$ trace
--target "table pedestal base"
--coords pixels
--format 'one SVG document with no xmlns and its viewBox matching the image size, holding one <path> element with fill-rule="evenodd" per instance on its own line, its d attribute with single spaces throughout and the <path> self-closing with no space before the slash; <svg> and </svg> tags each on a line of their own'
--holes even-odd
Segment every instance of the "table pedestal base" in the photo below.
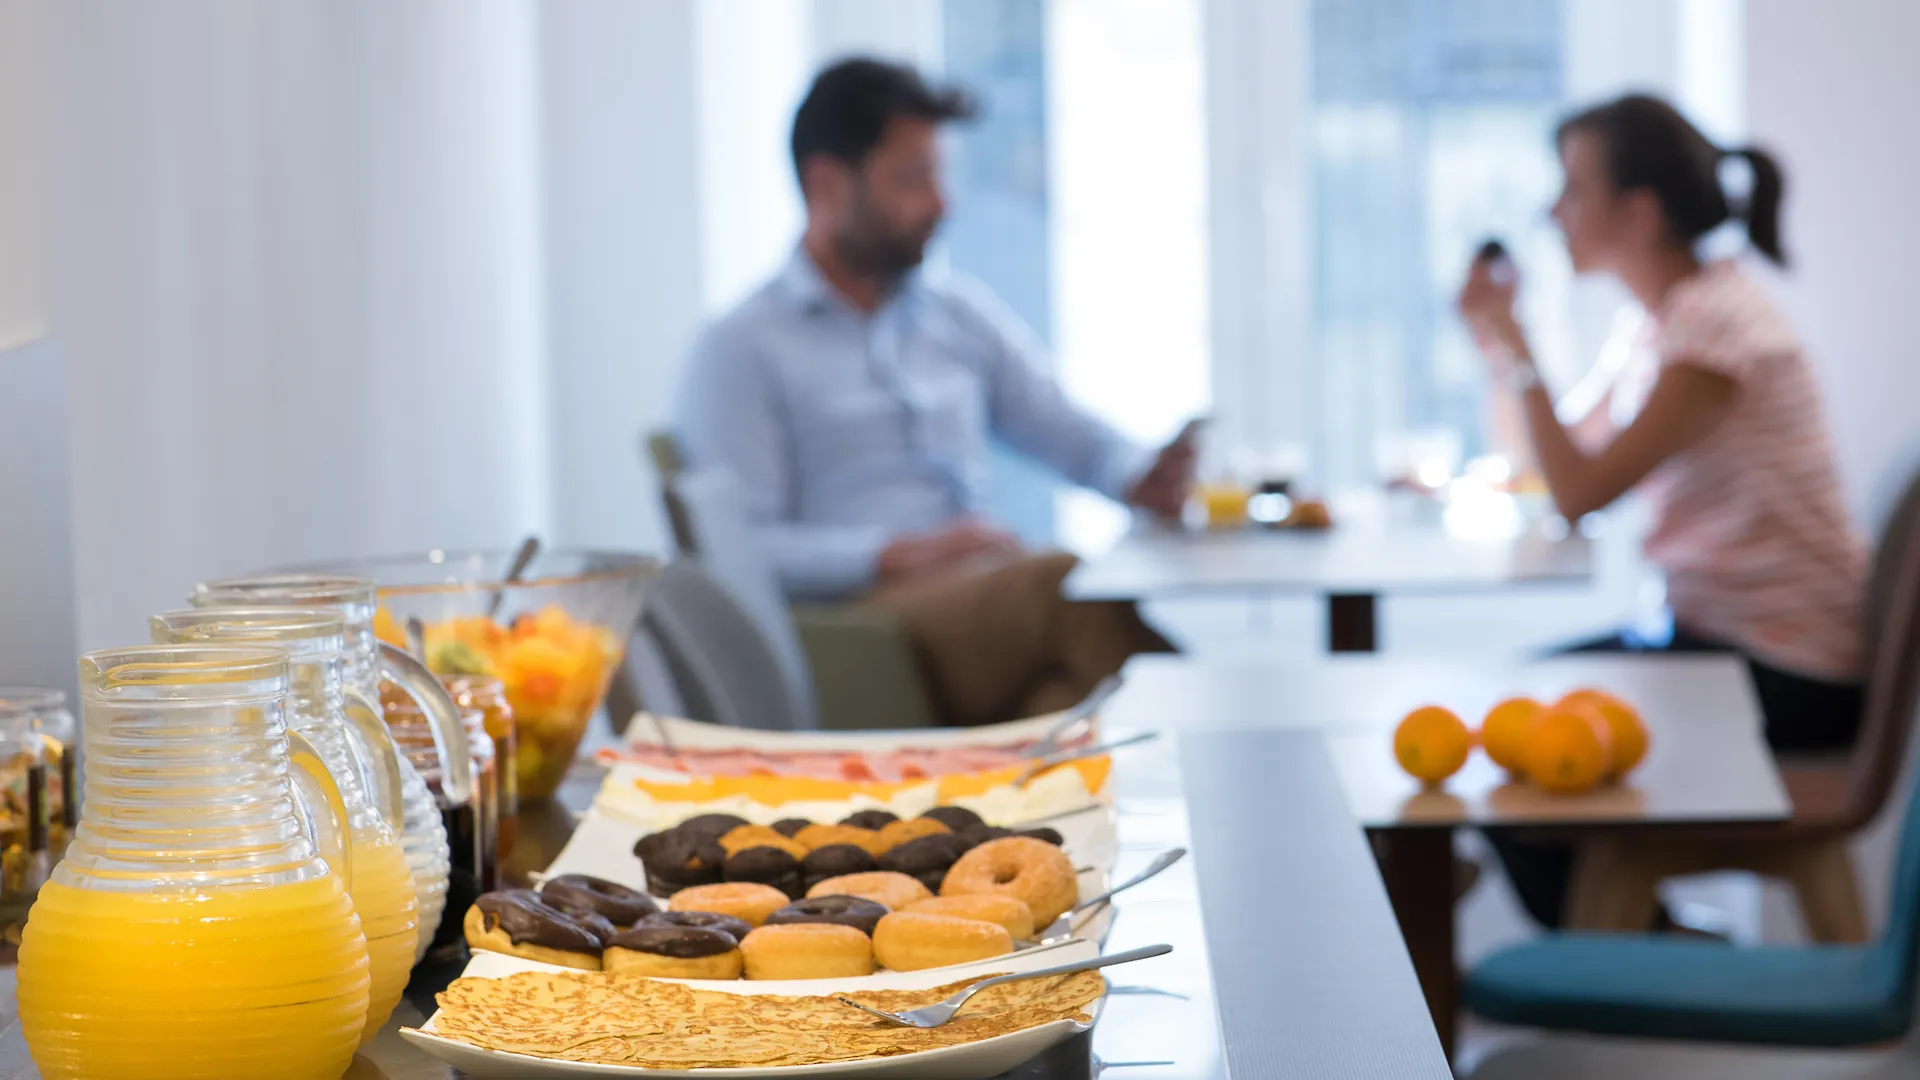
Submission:
<svg viewBox="0 0 1920 1080">
<path fill-rule="evenodd" d="M 1451 828 L 1408 828 L 1370 830 L 1383 881 L 1444 1051 L 1450 1060 L 1454 1049 L 1459 980 L 1455 954 L 1454 885 L 1454 857 Z"/>
<path fill-rule="evenodd" d="M 1377 594 L 1369 593 L 1331 594 L 1327 596 L 1328 624 L 1327 648 L 1330 653 L 1362 652 L 1369 653 L 1377 651 Z"/>
</svg>

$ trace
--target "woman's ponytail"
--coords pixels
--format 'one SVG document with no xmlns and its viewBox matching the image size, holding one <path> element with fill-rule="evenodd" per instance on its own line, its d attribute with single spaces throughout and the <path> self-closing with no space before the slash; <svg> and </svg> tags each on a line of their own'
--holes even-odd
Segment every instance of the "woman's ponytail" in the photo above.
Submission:
<svg viewBox="0 0 1920 1080">
<path fill-rule="evenodd" d="M 1740 158 L 1749 164 L 1752 175 L 1751 189 L 1744 206 L 1735 212 L 1744 222 L 1752 245 L 1777 265 L 1784 267 L 1788 265 L 1780 234 L 1780 219 L 1784 190 L 1784 178 L 1781 168 L 1771 154 L 1759 148 L 1750 146 L 1728 151 L 1726 156 Z"/>
</svg>

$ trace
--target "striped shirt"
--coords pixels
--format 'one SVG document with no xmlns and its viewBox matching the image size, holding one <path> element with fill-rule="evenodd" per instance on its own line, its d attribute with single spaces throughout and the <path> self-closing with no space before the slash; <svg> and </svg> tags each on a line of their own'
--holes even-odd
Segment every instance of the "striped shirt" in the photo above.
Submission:
<svg viewBox="0 0 1920 1080">
<path fill-rule="evenodd" d="M 1732 260 L 1714 262 L 1674 288 L 1662 309 L 1642 324 L 1638 351 L 1619 387 L 1636 409 L 1662 369 L 1678 363 L 1696 366 L 1731 378 L 1738 388 L 1732 409 L 1711 434 L 1658 466 L 1640 486 L 1655 515 L 1644 553 L 1666 574 L 1668 600 L 1677 623 L 1698 634 L 1730 642 L 1773 667 L 1831 681 L 1852 682 L 1862 677 L 1862 605 L 1867 560 L 1865 546 L 1850 524 L 1817 388 L 1796 333 L 1760 286 Z"/>
</svg>

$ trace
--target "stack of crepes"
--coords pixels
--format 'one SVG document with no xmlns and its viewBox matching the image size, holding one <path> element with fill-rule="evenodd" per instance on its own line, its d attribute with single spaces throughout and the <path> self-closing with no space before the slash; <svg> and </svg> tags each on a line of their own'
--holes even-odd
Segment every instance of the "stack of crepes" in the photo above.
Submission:
<svg viewBox="0 0 1920 1080">
<path fill-rule="evenodd" d="M 692 989 L 680 983 L 611 974 L 525 972 L 502 979 L 460 978 L 439 995 L 435 1033 L 487 1049 L 564 1060 L 620 1064 L 661 1070 L 806 1065 L 893 1056 L 969 1043 L 1064 1019 L 1087 1023 L 1086 1008 L 1105 993 L 1104 980 L 1094 971 L 993 986 L 974 996 L 955 1019 L 936 1029 L 914 1029 L 890 1025 L 827 996 L 797 997 L 746 995 Z M 898 1011 L 937 1003 L 985 975 L 927 990 L 854 992 L 844 995 L 876 1009 Z"/>
<path fill-rule="evenodd" d="M 661 776 L 630 768 L 615 768 L 603 782 L 597 802 L 608 810 L 658 831 L 701 813 L 729 813 L 756 824 L 769 824 L 785 818 L 805 818 L 826 822 L 838 821 L 859 810 L 885 809 L 902 818 L 917 817 L 936 805 L 962 805 L 993 824 L 1040 820 L 1089 805 L 1104 791 L 1112 760 L 1102 755 L 1068 763 L 1044 772 L 1023 786 L 1013 783 L 1026 768 L 1025 764 L 911 781 L 850 781 L 791 776 Z"/>
</svg>

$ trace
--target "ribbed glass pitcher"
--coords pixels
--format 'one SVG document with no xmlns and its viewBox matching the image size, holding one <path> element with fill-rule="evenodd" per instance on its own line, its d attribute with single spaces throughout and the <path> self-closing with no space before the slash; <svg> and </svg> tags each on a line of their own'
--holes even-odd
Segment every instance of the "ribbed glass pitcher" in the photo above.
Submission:
<svg viewBox="0 0 1920 1080">
<path fill-rule="evenodd" d="M 31 1054 L 48 1080 L 230 1080 L 335 1080 L 347 1069 L 360 1038 L 368 1004 L 369 966 L 366 942 L 347 890 L 352 877 L 346 806 L 313 745 L 285 728 L 290 663 L 283 651 L 237 646 L 144 646 L 86 654 L 79 663 L 87 793 L 75 839 L 30 913 L 18 961 L 20 1023 Z"/>
<path fill-rule="evenodd" d="M 351 895 L 368 944 L 372 983 L 363 1043 L 377 1033 L 399 1001 L 414 962 L 418 934 L 417 895 L 397 829 L 403 809 L 400 767 L 394 742 L 365 709 L 356 710 L 369 726 L 363 730 L 350 727 L 346 709 L 344 620 L 327 608 L 257 607 L 176 610 L 151 617 L 152 638 L 160 644 L 250 644 L 284 649 L 289 656 L 291 685 L 287 711 L 287 726 L 311 741 L 338 782 L 350 824 L 353 873 Z"/>
<path fill-rule="evenodd" d="M 383 648 L 373 634 L 375 595 L 371 579 L 321 574 L 269 574 L 204 582 L 197 586 L 190 601 L 197 607 L 280 605 L 323 607 L 340 615 L 345 622 L 347 651 L 345 683 L 365 701 L 379 701 L 379 683 L 383 677 L 403 689 L 428 718 L 442 766 L 442 797 L 453 806 L 465 806 L 472 796 L 471 758 L 461 713 L 438 680 L 417 661 L 398 649 Z M 450 850 L 439 803 L 415 768 L 402 757 L 403 806 L 402 841 L 415 884 L 418 920 L 415 963 L 425 955 L 445 908 L 450 868 Z M 362 706 L 350 700 L 350 713 Z"/>
</svg>

